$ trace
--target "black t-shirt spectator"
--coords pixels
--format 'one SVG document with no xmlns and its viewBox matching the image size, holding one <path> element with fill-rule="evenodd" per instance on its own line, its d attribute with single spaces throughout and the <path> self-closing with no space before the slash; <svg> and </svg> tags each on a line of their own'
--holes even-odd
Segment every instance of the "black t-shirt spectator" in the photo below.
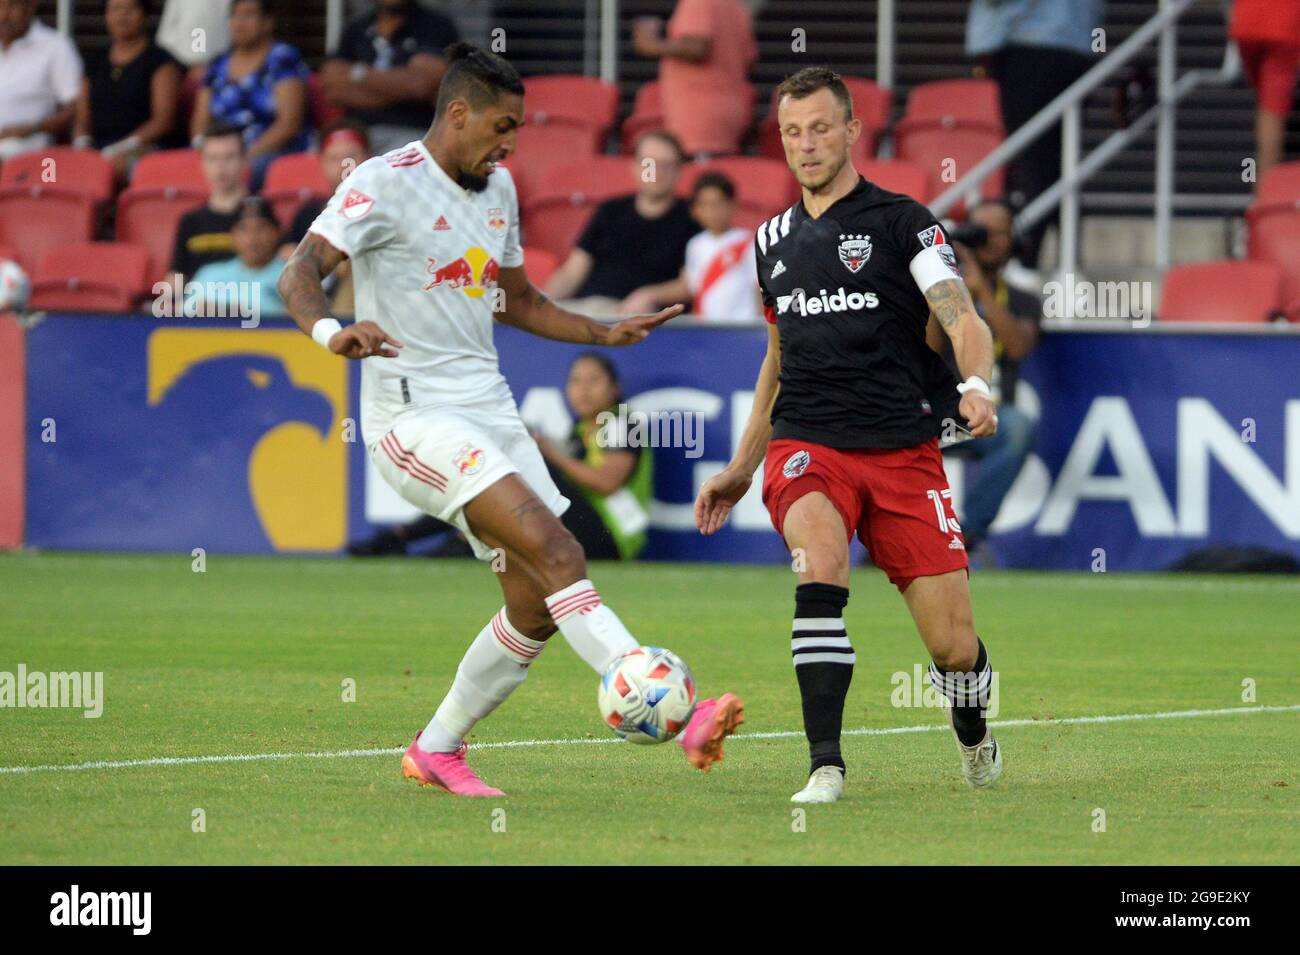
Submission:
<svg viewBox="0 0 1300 955">
<path fill-rule="evenodd" d="M 636 209 L 634 195 L 607 200 L 596 209 L 576 245 L 594 258 L 592 269 L 577 295 L 581 297 L 598 295 L 621 299 L 642 286 L 670 281 L 679 277 L 684 262 L 686 245 L 701 228 L 690 215 L 688 203 L 678 198 L 665 214 L 655 219 L 646 219 Z"/>
<path fill-rule="evenodd" d="M 238 210 L 227 213 L 216 212 L 205 206 L 183 215 L 178 224 L 172 260 L 172 271 L 181 273 L 190 281 L 201 266 L 229 259 L 235 256 L 231 231 L 238 217 Z"/>
<path fill-rule="evenodd" d="M 149 120 L 151 113 L 151 83 L 157 70 L 169 64 L 179 65 L 171 55 L 156 44 L 150 43 L 146 49 L 125 65 L 115 65 L 110 62 L 107 48 L 88 53 L 85 58 L 85 74 L 89 84 L 92 130 L 95 148 L 102 148 L 124 139 Z M 173 129 L 157 143 L 162 149 L 185 145 L 184 135 Z"/>
<path fill-rule="evenodd" d="M 320 199 L 308 199 L 298 210 L 282 237 L 282 244 L 297 244 L 304 238 L 313 222 L 325 208 L 328 200 Z"/>
<path fill-rule="evenodd" d="M 368 64 L 375 69 L 388 69 L 405 66 L 414 55 L 423 53 L 441 57 L 446 47 L 460 38 L 454 22 L 445 14 L 415 7 L 390 42 L 380 37 L 376 29 L 376 14 L 360 17 L 347 25 L 336 55 L 348 61 Z M 382 125 L 428 127 L 433 119 L 433 102 L 428 104 L 402 103 L 380 109 L 355 111 L 352 116 L 370 126 Z"/>
</svg>

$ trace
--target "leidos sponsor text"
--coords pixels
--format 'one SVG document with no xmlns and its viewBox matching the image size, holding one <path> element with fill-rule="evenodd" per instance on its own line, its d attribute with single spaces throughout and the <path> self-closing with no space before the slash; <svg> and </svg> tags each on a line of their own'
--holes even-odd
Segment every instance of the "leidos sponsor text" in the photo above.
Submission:
<svg viewBox="0 0 1300 955">
<path fill-rule="evenodd" d="M 81 708 L 85 718 L 98 718 L 103 713 L 103 672 L 52 672 L 28 671 L 25 664 L 19 663 L 16 672 L 0 671 L 0 708 Z"/>
</svg>

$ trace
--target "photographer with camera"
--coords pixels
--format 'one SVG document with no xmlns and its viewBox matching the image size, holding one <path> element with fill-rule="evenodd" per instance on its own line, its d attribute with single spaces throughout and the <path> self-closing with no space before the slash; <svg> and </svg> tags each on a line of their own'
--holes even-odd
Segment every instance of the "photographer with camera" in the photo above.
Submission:
<svg viewBox="0 0 1300 955">
<path fill-rule="evenodd" d="M 994 341 L 993 396 L 998 405 L 999 427 L 994 435 L 963 442 L 945 450 L 945 454 L 976 460 L 980 465 L 974 481 L 966 485 L 962 522 L 966 546 L 973 560 L 984 545 L 988 529 L 1033 447 L 1037 422 L 1014 406 L 1020 363 L 1036 347 L 1042 315 L 1042 298 L 1009 284 L 1006 273 L 1016 247 L 1012 207 L 1003 200 L 986 200 L 970 211 L 966 223 L 947 234 L 959 260 L 962 276 L 980 317 L 988 324 Z M 927 342 L 950 363 L 954 361 L 948 339 L 932 314 L 927 330 Z"/>
</svg>

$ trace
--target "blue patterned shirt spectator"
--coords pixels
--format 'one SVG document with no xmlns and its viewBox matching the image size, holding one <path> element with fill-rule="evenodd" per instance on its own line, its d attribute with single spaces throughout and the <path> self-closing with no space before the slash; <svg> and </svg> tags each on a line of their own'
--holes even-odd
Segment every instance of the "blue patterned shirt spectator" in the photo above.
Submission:
<svg viewBox="0 0 1300 955">
<path fill-rule="evenodd" d="M 306 80 L 310 72 L 300 52 L 291 45 L 274 40 L 275 21 L 270 12 L 269 0 L 234 0 L 230 17 L 232 48 L 208 65 L 190 126 L 195 137 L 213 121 L 231 124 L 242 129 L 253 174 L 253 190 L 259 189 L 266 168 L 276 156 L 306 150 L 309 141 L 306 125 Z"/>
</svg>

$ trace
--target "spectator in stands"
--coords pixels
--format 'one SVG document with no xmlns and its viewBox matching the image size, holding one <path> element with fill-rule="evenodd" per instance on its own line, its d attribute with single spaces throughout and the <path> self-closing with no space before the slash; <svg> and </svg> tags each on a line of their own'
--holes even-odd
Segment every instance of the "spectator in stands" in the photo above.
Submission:
<svg viewBox="0 0 1300 955">
<path fill-rule="evenodd" d="M 248 196 L 240 203 L 231 232 L 235 257 L 206 264 L 199 268 L 192 281 L 201 288 L 201 314 L 212 317 L 258 318 L 286 315 L 285 305 L 276 287 L 285 262 L 276 254 L 280 236 L 280 229 L 270 204 L 259 196 Z"/>
<path fill-rule="evenodd" d="M 695 157 L 736 153 L 752 121 L 753 91 L 748 82 L 749 67 L 757 58 L 757 47 L 750 10 L 743 0 L 678 0 L 664 34 L 659 20 L 646 17 L 635 22 L 632 43 L 637 54 L 660 60 L 659 80 L 667 128 L 679 138 L 687 155 Z"/>
<path fill-rule="evenodd" d="M 310 71 L 297 48 L 274 39 L 275 21 L 269 0 L 233 0 L 230 15 L 232 49 L 212 62 L 205 73 L 192 116 L 192 133 L 196 138 L 213 120 L 229 124 L 242 130 L 252 171 L 252 190 L 259 191 L 266 167 L 277 156 L 307 149 L 306 102 L 306 80 Z"/>
<path fill-rule="evenodd" d="M 203 66 L 228 49 L 231 41 L 229 20 L 231 0 L 165 0 L 157 32 L 157 42 L 186 67 Z"/>
<path fill-rule="evenodd" d="M 37 0 L 0 0 L 0 160 L 47 146 L 67 131 L 73 119 L 82 79 L 82 62 L 72 42 L 66 37 L 35 19 Z"/>
<path fill-rule="evenodd" d="M 1232 11 L 1230 32 L 1240 51 L 1244 68 L 1257 96 L 1256 128 L 1256 183 L 1283 158 L 1287 119 L 1291 110 L 1297 75 L 1300 70 L 1300 0 L 1235 0 Z"/>
<path fill-rule="evenodd" d="M 248 170 L 243 137 L 239 129 L 229 125 L 216 124 L 209 128 L 201 143 L 200 150 L 203 171 L 210 192 L 206 206 L 183 215 L 179 221 L 175 241 L 172 264 L 173 280 L 182 285 L 204 265 L 229 258 L 235 253 L 231 231 L 248 191 L 246 183 Z"/>
<path fill-rule="evenodd" d="M 371 155 L 367 130 L 347 119 L 337 121 L 323 129 L 321 135 L 320 161 L 332 193 L 343 179 Z M 330 296 L 331 313 L 351 316 L 356 311 L 350 260 L 345 259 L 323 283 Z M 281 237 L 280 257 L 287 260 L 326 205 L 328 199 L 308 199 L 299 209 L 290 225 Z"/>
<path fill-rule="evenodd" d="M 349 120 L 338 120 L 321 130 L 319 155 L 322 168 L 332 194 L 342 180 L 371 155 L 369 138 L 366 128 Z M 308 198 L 299 209 L 283 236 L 282 241 L 290 253 L 306 234 L 310 227 L 327 203 L 328 198 Z"/>
<path fill-rule="evenodd" d="M 77 106 L 74 145 L 96 148 L 113 163 L 119 179 L 125 180 L 133 163 L 141 154 L 159 146 L 169 148 L 183 145 L 184 140 L 177 135 L 177 119 L 182 73 L 176 60 L 151 39 L 146 29 L 150 0 L 106 0 L 105 22 L 110 41 L 108 49 L 94 51 L 86 57 L 86 72 Z"/>
<path fill-rule="evenodd" d="M 968 552 L 978 552 L 1000 507 L 1033 447 L 1037 423 L 1014 405 L 1020 364 L 1036 347 L 1042 315 L 1041 297 L 1022 291 L 1008 283 L 1005 273 L 1015 245 L 1013 209 L 1005 200 L 986 200 L 969 212 L 968 222 L 974 227 L 968 243 L 952 238 L 962 274 L 978 313 L 989 326 L 994 342 L 993 380 L 989 384 L 998 407 L 998 431 L 994 435 L 957 444 L 945 452 L 979 461 L 978 472 L 966 488 L 962 527 Z M 932 315 L 927 332 L 928 342 L 955 367 L 948 339 Z"/>
<path fill-rule="evenodd" d="M 619 416 L 619 406 L 623 401 L 618 371 L 608 357 L 595 352 L 583 352 L 571 362 L 565 389 L 566 398 L 577 419 L 567 442 L 560 446 L 541 434 L 533 434 L 557 486 L 572 503 L 561 519 L 592 559 L 633 559 L 644 547 L 649 520 L 653 463 L 651 450 L 629 442 L 625 416 Z"/>
<path fill-rule="evenodd" d="M 758 322 L 761 318 L 761 299 L 757 282 L 753 231 L 734 226 L 735 204 L 735 185 L 724 173 L 708 172 L 698 178 L 692 190 L 691 213 L 703 230 L 688 242 L 683 276 L 694 300 L 693 310 L 700 319 L 713 322 Z"/>
<path fill-rule="evenodd" d="M 655 287 L 654 297 L 666 305 L 689 301 L 690 293 L 681 277 L 686 245 L 698 230 L 687 203 L 674 194 L 683 160 L 680 144 L 670 133 L 655 131 L 644 134 L 636 145 L 635 160 L 631 170 L 636 179 L 636 193 L 608 200 L 597 207 L 573 250 L 547 283 L 546 292 L 556 299 L 580 298 L 577 309 L 590 312 L 621 308 L 622 302 L 648 286 Z"/>
<path fill-rule="evenodd" d="M 966 53 L 982 59 L 987 73 L 998 82 L 1005 133 L 1012 134 L 1078 79 L 1093 65 L 1094 34 L 1102 25 L 1104 0 L 972 0 L 967 23 Z M 1061 177 L 1061 123 L 1054 123 L 1008 166 L 1007 191 L 1018 208 L 1028 204 Z M 1042 235 L 1055 218 L 1050 216 L 1022 237 L 1025 265 L 1036 268 Z"/>
<path fill-rule="evenodd" d="M 374 11 L 348 24 L 336 55 L 321 68 L 320 77 L 324 95 L 330 103 L 346 110 L 351 118 L 368 126 L 375 153 L 383 153 L 423 138 L 432 122 L 438 88 L 447 65 L 441 53 L 460 38 L 454 23 L 444 13 L 423 9 L 413 0 L 379 0 Z"/>
</svg>

